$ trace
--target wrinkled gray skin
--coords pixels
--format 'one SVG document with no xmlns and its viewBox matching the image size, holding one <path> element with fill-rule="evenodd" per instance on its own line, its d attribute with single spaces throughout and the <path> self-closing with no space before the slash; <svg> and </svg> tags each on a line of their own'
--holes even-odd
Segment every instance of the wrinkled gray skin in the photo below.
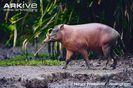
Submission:
<svg viewBox="0 0 133 88">
<path fill-rule="evenodd" d="M 66 69 L 68 64 L 70 61 L 70 59 L 74 52 L 77 52 L 83 55 L 83 57 L 86 63 L 86 65 L 89 69 L 88 58 L 88 52 L 91 50 L 95 51 L 99 51 L 103 53 L 104 56 L 107 60 L 106 67 L 107 65 L 110 57 L 113 58 L 114 62 L 112 65 L 113 69 L 117 68 L 116 67 L 117 62 L 116 59 L 114 59 L 110 53 L 111 53 L 117 42 L 120 36 L 118 32 L 114 29 L 106 25 L 97 23 L 88 23 L 90 24 L 74 25 L 70 25 L 62 24 L 57 26 L 52 30 L 50 34 L 44 41 L 45 42 L 52 42 L 57 41 L 61 43 L 67 50 L 66 59 L 66 63 L 64 67 L 62 68 Z"/>
</svg>

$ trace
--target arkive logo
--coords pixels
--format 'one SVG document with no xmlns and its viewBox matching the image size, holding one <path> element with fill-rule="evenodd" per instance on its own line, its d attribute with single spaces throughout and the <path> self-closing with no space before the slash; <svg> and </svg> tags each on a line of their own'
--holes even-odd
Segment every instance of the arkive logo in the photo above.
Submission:
<svg viewBox="0 0 133 88">
<path fill-rule="evenodd" d="M 24 11 L 33 12 L 37 12 L 37 3 L 27 3 L 23 2 L 21 3 L 5 3 L 4 7 L 3 5 L 3 10 L 6 11 Z"/>
</svg>

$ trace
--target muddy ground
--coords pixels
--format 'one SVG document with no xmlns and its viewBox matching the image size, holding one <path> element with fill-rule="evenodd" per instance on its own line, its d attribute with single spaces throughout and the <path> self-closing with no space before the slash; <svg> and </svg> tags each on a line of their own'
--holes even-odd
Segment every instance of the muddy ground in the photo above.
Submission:
<svg viewBox="0 0 133 88">
<path fill-rule="evenodd" d="M 131 57 L 125 59 L 119 60 L 119 62 L 116 69 L 114 70 L 110 70 L 112 69 L 108 66 L 106 70 L 103 70 L 103 68 L 105 64 L 106 61 L 104 61 L 100 64 L 99 65 L 98 60 L 90 60 L 90 64 L 91 62 L 93 65 L 89 70 L 85 67 L 84 62 L 83 60 L 75 60 L 71 62 L 66 70 L 64 70 L 63 71 L 62 66 L 14 66 L 0 67 L 0 88 L 133 88 L 133 58 Z"/>
<path fill-rule="evenodd" d="M 90 60 L 91 65 L 92 64 L 90 69 L 87 69 L 83 60 L 75 60 L 71 61 L 67 69 L 65 70 L 61 68 L 64 66 L 10 66 L 0 67 L 0 88 L 133 88 L 133 55 L 129 55 L 125 57 L 119 57 L 118 60 L 117 68 L 114 70 L 113 71 L 110 67 L 111 61 L 106 70 L 103 69 L 105 65 L 106 61 L 104 59 L 100 64 L 98 59 L 92 60 Z M 17 49 L 2 49 L 1 47 L 0 52 L 0 58 L 3 59 L 8 59 L 15 56 L 19 55 L 23 54 L 22 53 L 21 49 L 15 48 Z M 34 52 L 33 48 L 31 48 L 30 47 L 29 52 Z M 47 52 L 45 51 L 40 51 L 43 52 Z"/>
</svg>

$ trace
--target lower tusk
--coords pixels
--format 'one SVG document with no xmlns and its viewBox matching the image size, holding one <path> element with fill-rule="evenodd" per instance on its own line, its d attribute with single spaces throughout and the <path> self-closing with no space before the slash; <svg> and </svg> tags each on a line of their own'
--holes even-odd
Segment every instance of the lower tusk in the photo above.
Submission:
<svg viewBox="0 0 133 88">
<path fill-rule="evenodd" d="M 42 45 L 41 46 L 34 54 L 35 57 L 41 49 L 46 46 L 46 43 Z"/>
</svg>

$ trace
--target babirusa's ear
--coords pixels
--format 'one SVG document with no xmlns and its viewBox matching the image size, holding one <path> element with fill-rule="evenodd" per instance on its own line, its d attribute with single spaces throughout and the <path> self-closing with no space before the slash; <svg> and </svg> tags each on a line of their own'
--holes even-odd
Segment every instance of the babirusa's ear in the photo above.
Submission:
<svg viewBox="0 0 133 88">
<path fill-rule="evenodd" d="M 65 29 L 64 28 L 64 24 L 61 24 L 60 29 L 61 30 Z"/>
<path fill-rule="evenodd" d="M 49 30 L 48 28 L 48 33 L 51 33 L 52 32 L 52 28 L 50 28 Z"/>
</svg>

